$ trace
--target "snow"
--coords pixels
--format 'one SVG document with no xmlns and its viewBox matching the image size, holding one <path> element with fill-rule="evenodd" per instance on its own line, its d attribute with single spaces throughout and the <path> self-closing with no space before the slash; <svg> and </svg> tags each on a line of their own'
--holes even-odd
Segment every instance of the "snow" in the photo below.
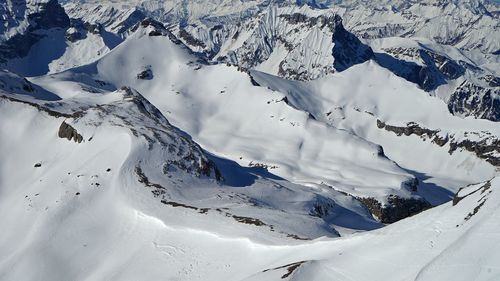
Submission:
<svg viewBox="0 0 500 281">
<path fill-rule="evenodd" d="M 499 169 L 473 153 L 462 149 L 450 153 L 449 144 L 439 146 L 424 136 L 397 134 L 378 127 L 377 119 L 392 126 L 406 126 L 411 122 L 458 141 L 483 141 L 491 144 L 500 134 L 497 122 L 453 116 L 443 101 L 449 89 L 442 87 L 429 94 L 371 60 L 305 83 L 276 77 L 282 59 L 286 59 L 291 70 L 304 69 L 319 77 L 313 64 L 332 65 L 330 34 L 315 26 L 293 38 L 300 46 L 290 51 L 279 44 L 264 62 L 248 72 L 236 66 L 207 63 L 181 43 L 172 41 L 170 32 L 178 32 L 177 27 L 163 31 L 163 36 L 148 36 L 153 26 L 111 34 L 123 26 L 120 22 L 136 16 L 136 8 L 161 16 L 207 22 L 252 14 L 261 1 L 126 1 L 110 1 L 97 8 L 98 1 L 65 4 L 71 14 L 91 21 L 107 21 L 102 35 L 88 33 L 84 39 L 73 42 L 64 40 L 64 30 L 50 29 L 26 57 L 7 62 L 17 73 L 0 70 L 0 196 L 0 280 L 8 280 L 444 280 L 495 280 L 500 278 L 500 239 L 499 230 L 500 182 Z M 383 226 L 356 197 L 373 198 L 385 206 L 391 194 L 406 198 L 424 198 L 435 207 L 392 224 Z M 485 54 L 444 46 L 423 38 L 385 38 L 368 41 L 378 53 L 389 47 L 428 48 L 452 58 L 477 64 L 496 73 L 498 67 Z M 277 15 L 297 11 L 320 16 L 326 11 L 304 7 L 267 9 L 266 23 L 243 31 L 238 38 L 222 43 L 221 52 L 229 54 L 252 40 L 252 36 L 286 30 Z M 404 23 L 407 19 L 397 12 L 396 1 L 384 1 L 384 9 L 371 12 L 369 2 L 358 16 Z M 66 124 L 82 137 L 80 143 L 59 136 L 60 124 Z M 437 7 L 415 3 L 410 12 L 428 16 L 438 13 Z M 464 16 L 474 16 L 480 8 L 473 0 Z M 136 76 L 145 69 L 151 69 L 152 79 L 144 80 Z M 454 2 L 445 10 L 454 15 L 460 4 Z M 409 184 L 416 177 L 421 182 L 415 192 Z M 295 60 L 305 54 L 307 65 Z M 213 19 L 202 17 L 217 10 Z M 342 9 L 351 14 L 347 2 Z M 317 1 L 332 6 L 332 1 Z M 84 12 L 93 6 L 95 13 Z"/>
<path fill-rule="evenodd" d="M 175 125 L 183 129 L 197 142 L 207 150 L 229 158 L 246 167 L 252 162 L 265 164 L 273 167 L 272 172 L 293 182 L 314 186 L 322 186 L 326 184 L 342 190 L 365 196 L 372 196 L 382 199 L 392 192 L 405 197 L 412 196 L 401 183 L 411 179 L 411 175 L 399 168 L 393 163 L 378 155 L 378 147 L 344 131 L 338 130 L 310 118 L 307 113 L 293 109 L 282 101 L 284 94 L 252 85 L 247 74 L 237 71 L 235 67 L 227 67 L 222 65 L 195 67 L 188 64 L 197 60 L 166 38 L 148 37 L 139 31 L 108 55 L 96 63 L 97 75 L 93 78 L 109 82 L 117 87 L 128 84 L 146 96 Z M 135 76 L 145 64 L 150 65 L 155 77 L 151 80 L 137 80 Z M 54 84 L 53 79 L 46 80 L 34 80 L 43 85 Z M 363 174 L 364 178 L 359 178 L 359 173 Z M 71 76 L 63 72 L 62 76 Z"/>
</svg>

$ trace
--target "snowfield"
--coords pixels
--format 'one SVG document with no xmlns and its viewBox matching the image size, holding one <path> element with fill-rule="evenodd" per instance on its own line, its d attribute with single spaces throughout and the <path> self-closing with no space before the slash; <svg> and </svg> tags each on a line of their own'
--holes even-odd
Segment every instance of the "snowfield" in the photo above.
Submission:
<svg viewBox="0 0 500 281">
<path fill-rule="evenodd" d="M 264 1 L 107 1 L 61 1 L 47 0 L 22 2 L 8 1 L 0 6 L 5 23 L 0 26 L 0 121 L 0 280 L 305 280 L 385 281 L 448 280 L 500 280 L 500 137 L 498 91 L 500 84 L 497 45 L 498 16 L 490 2 L 374 1 L 280 1 L 271 4 Z"/>
</svg>

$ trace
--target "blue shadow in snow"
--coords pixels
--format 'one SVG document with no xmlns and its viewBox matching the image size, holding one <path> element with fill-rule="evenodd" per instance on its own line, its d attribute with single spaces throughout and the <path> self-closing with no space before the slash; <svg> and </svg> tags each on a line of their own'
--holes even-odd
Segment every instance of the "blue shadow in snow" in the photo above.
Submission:
<svg viewBox="0 0 500 281">
<path fill-rule="evenodd" d="M 452 200 L 455 194 L 451 191 L 443 187 L 431 182 L 426 181 L 432 178 L 426 174 L 418 172 L 413 170 L 402 168 L 404 170 L 409 173 L 414 175 L 419 181 L 418 190 L 417 188 L 417 193 L 428 201 L 431 205 L 435 206 L 443 204 Z"/>
<path fill-rule="evenodd" d="M 224 184 L 233 187 L 244 187 L 253 185 L 258 178 L 264 178 L 274 180 L 285 180 L 271 173 L 267 169 L 260 167 L 244 167 L 238 164 L 237 162 L 210 154 L 210 158 L 216 165 L 219 169 L 221 173 L 224 178 Z"/>
</svg>

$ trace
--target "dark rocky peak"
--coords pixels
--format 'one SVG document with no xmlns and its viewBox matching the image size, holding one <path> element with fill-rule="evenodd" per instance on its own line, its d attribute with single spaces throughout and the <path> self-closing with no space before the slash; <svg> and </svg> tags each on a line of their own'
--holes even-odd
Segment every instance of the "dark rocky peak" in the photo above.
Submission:
<svg viewBox="0 0 500 281">
<path fill-rule="evenodd" d="M 39 1 L 37 5 L 39 5 L 37 13 L 29 14 L 27 17 L 30 22 L 33 28 L 39 29 L 60 28 L 65 28 L 69 26 L 70 20 L 63 7 L 59 4 L 57 0 L 50 0 L 46 3 Z"/>
<path fill-rule="evenodd" d="M 139 27 L 141 27 L 147 30 L 148 30 L 148 35 L 151 36 L 165 36 L 170 34 L 166 28 L 162 23 L 151 18 L 144 18 L 140 23 L 136 23 L 131 29 L 132 33 L 133 32 L 137 31 Z"/>
<path fill-rule="evenodd" d="M 462 65 L 466 62 L 452 60 L 452 59 L 428 49 L 424 48 L 411 48 L 396 47 L 383 49 L 386 53 L 379 53 L 375 54 L 376 61 L 382 66 L 397 75 L 407 80 L 416 84 L 425 91 L 433 91 L 438 87 L 449 82 L 446 81 L 457 79 L 465 74 L 466 68 Z M 405 58 L 410 57 L 414 60 L 421 61 L 424 65 L 420 65 Z"/>
<path fill-rule="evenodd" d="M 18 28 L 18 32 L 11 36 L 1 35 L 6 40 L 0 43 L 0 63 L 1 63 L 13 58 L 23 57 L 27 55 L 33 45 L 39 41 L 44 36 L 38 31 L 56 28 L 67 29 L 70 25 L 70 19 L 62 7 L 57 0 L 45 0 L 41 1 L 16 1 L 12 7 L 15 11 L 6 11 L 6 23 L 9 23 L 9 27 L 13 29 Z M 9 16 L 13 18 L 8 19 Z"/>
<path fill-rule="evenodd" d="M 500 121 L 500 87 L 497 86 L 490 88 L 477 85 L 469 81 L 464 81 L 452 94 L 448 102 L 448 108 L 450 112 L 456 115 L 469 116 L 474 116 L 477 118 L 486 119 L 498 122 Z M 495 80 L 489 80 L 491 84 L 495 85 Z"/>
<path fill-rule="evenodd" d="M 135 9 L 130 13 L 119 16 L 117 19 L 112 18 L 107 22 L 101 23 L 105 26 L 112 25 L 108 27 L 110 27 L 110 31 L 117 34 L 125 34 L 129 30 L 137 25 L 138 23 L 147 18 L 147 17 L 141 10 Z M 119 11 L 115 11 L 115 13 L 119 13 Z"/>
<path fill-rule="evenodd" d="M 282 14 L 278 16 L 284 19 L 290 24 L 294 25 L 301 24 L 306 24 L 311 27 L 318 25 L 320 29 L 328 26 L 331 31 L 334 32 L 340 27 L 343 30 L 342 19 L 339 15 L 335 14 L 331 14 L 327 13 L 322 15 L 316 16 L 309 16 L 298 12 L 290 14 Z"/>
<path fill-rule="evenodd" d="M 374 58 L 373 50 L 368 46 L 362 43 L 355 35 L 344 28 L 341 17 L 336 15 L 328 19 L 327 23 L 333 33 L 333 37 L 332 37 L 334 45 L 332 52 L 334 59 L 334 68 L 338 71 L 343 71 L 356 64 L 359 64 Z"/>
<path fill-rule="evenodd" d="M 65 37 L 68 41 L 73 42 L 87 38 L 87 34 L 92 34 L 97 35 L 102 34 L 105 30 L 101 23 L 93 23 L 85 22 L 81 19 L 71 19 L 70 24 L 70 28 L 66 29 Z"/>
</svg>

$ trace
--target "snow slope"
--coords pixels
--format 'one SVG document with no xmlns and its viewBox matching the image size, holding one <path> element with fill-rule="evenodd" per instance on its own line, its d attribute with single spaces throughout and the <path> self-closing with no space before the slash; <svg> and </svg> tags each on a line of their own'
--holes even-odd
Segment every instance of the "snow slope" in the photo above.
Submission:
<svg viewBox="0 0 500 281">
<path fill-rule="evenodd" d="M 171 179 L 161 172 L 161 163 L 176 156 L 157 144 L 162 139 L 172 145 L 197 153 L 196 145 L 186 139 L 164 121 L 160 124 L 154 121 L 162 116 L 135 92 L 125 88 L 114 93 L 76 98 L 54 105 L 57 111 L 48 112 L 49 103 L 40 108 L 3 98 L 0 104 L 2 118 L 15 118 L 16 123 L 1 122 L 1 151 L 9 165 L 1 165 L 1 212 L 9 215 L 0 217 L 2 225 L 8 226 L 0 235 L 0 278 L 7 280 L 137 280 L 178 279 L 187 280 L 321 280 L 332 278 L 339 280 L 428 280 L 454 278 L 460 280 L 493 280 L 500 275 L 498 267 L 498 209 L 500 198 L 497 190 L 500 184 L 498 178 L 461 189 L 453 201 L 378 230 L 335 239 L 323 237 L 312 241 L 301 241 L 280 232 L 283 226 L 292 223 L 297 229 L 310 230 L 315 222 L 286 210 L 284 219 L 278 219 L 279 212 L 262 215 L 273 207 L 256 207 L 238 202 L 241 198 L 207 199 L 217 194 L 222 195 L 232 189 L 235 193 L 255 189 L 257 193 L 268 192 L 272 185 L 280 184 L 287 193 L 300 192 L 301 188 L 279 180 L 259 179 L 253 186 L 234 188 L 218 185 L 213 175 L 199 178 L 195 173 L 181 170 L 169 170 Z M 57 137 L 57 129 L 63 120 L 75 128 L 85 137 L 81 143 Z M 273 218 L 279 220 L 273 231 L 243 215 L 253 212 L 247 208 L 255 208 L 265 222 Z M 151 193 L 154 183 L 165 184 L 167 194 L 162 201 Z M 70 114 L 84 111 L 83 117 L 55 116 L 55 112 Z M 223 211 L 238 215 L 232 217 L 212 209 L 218 201 Z M 138 177 L 136 164 L 142 167 L 147 179 Z M 277 190 L 270 202 L 276 203 L 283 193 Z M 189 198 L 197 207 L 173 200 Z M 171 178 L 186 181 L 182 186 L 176 187 Z M 202 153 L 195 158 L 206 161 Z M 157 128 L 150 128 L 150 122 L 156 123 Z M 303 200 L 305 192 L 296 195 Z M 283 206 L 295 206 L 288 201 Z M 33 167 L 33 163 L 40 163 L 40 167 Z M 131 129 L 137 129 L 138 138 Z M 205 212 L 201 207 L 211 206 Z M 156 129 L 160 136 L 153 135 Z"/>
<path fill-rule="evenodd" d="M 406 198 L 415 196 L 412 191 L 413 176 L 400 168 L 383 155 L 379 147 L 345 131 L 336 129 L 313 119 L 307 112 L 296 110 L 285 102 L 283 93 L 254 86 L 248 73 L 223 65 L 206 65 L 197 63 L 197 58 L 180 45 L 175 44 L 168 36 L 149 36 L 152 26 L 142 27 L 121 45 L 96 63 L 51 76 L 38 78 L 33 81 L 62 96 L 61 88 L 65 81 L 85 82 L 95 80 L 104 81 L 112 87 L 130 86 L 142 93 L 153 104 L 175 125 L 183 129 L 207 150 L 222 155 L 245 166 L 264 165 L 275 174 L 291 181 L 317 188 L 333 187 L 358 196 L 373 197 L 382 202 L 391 194 Z M 151 70 L 153 78 L 146 80 L 136 78 L 145 68 Z"/>
<path fill-rule="evenodd" d="M 489 141 L 497 139 L 500 134 L 496 122 L 469 118 L 464 119 L 451 115 L 442 101 L 435 97 L 431 97 L 411 83 L 401 79 L 373 62 L 368 62 L 326 78 L 310 82 L 288 81 L 255 71 L 251 74 L 257 82 L 272 89 L 286 93 L 291 105 L 310 113 L 319 121 L 347 131 L 382 146 L 386 155 L 408 171 L 413 171 L 422 180 L 445 187 L 453 192 L 463 185 L 485 180 L 492 177 L 497 169 L 493 165 L 486 163 L 468 151 L 458 151 L 451 154 L 448 144 L 438 145 L 431 139 L 435 136 L 399 135 L 380 128 L 377 123 L 377 119 L 393 126 L 405 126 L 409 123 L 414 123 L 423 128 L 435 130 L 437 135 L 444 139 L 456 138 L 457 142 L 467 139 L 478 141 L 482 140 Z M 432 190 L 436 191 L 436 186 L 432 185 L 430 190 L 422 190 L 426 199 L 433 203 L 441 203 L 449 200 L 450 193 L 426 193 Z"/>
<path fill-rule="evenodd" d="M 484 115 L 497 112 L 495 94 L 498 87 L 498 55 L 490 53 L 496 46 L 498 13 L 490 13 L 481 1 L 324 1 L 156 1 L 63 1 L 71 22 L 55 1 L 8 1 L 0 6 L 7 21 L 0 29 L 0 150 L 0 226 L 0 280 L 444 280 L 495 280 L 500 278 L 499 249 L 500 128 L 495 122 L 462 116 L 470 115 L 493 119 Z M 338 14 L 342 14 L 356 33 L 368 41 L 362 42 L 344 28 Z M 418 82 L 404 72 L 418 69 Z M 422 36 L 434 39 L 386 37 L 395 35 L 405 37 Z"/>
</svg>

